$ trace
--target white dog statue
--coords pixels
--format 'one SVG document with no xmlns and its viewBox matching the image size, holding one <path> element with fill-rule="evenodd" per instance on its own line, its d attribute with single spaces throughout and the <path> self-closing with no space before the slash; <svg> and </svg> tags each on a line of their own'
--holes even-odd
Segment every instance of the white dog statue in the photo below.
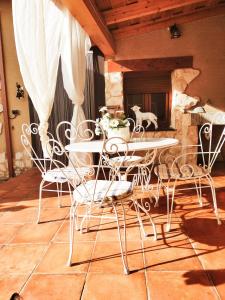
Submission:
<svg viewBox="0 0 225 300">
<path fill-rule="evenodd" d="M 136 105 L 130 108 L 135 112 L 136 118 L 136 126 L 140 125 L 141 127 L 144 120 L 147 121 L 147 125 L 146 128 L 148 128 L 152 122 L 154 125 L 156 130 L 158 127 L 157 121 L 157 117 L 154 113 L 150 112 L 141 112 L 139 106 Z"/>
</svg>

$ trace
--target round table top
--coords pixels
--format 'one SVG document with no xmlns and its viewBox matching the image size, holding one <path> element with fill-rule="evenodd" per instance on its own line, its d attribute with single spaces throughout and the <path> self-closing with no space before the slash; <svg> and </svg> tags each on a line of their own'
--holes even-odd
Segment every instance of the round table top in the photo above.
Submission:
<svg viewBox="0 0 225 300">
<path fill-rule="evenodd" d="M 129 152 L 130 151 L 148 150 L 155 149 L 159 149 L 173 146 L 178 144 L 179 142 L 177 139 L 173 138 L 149 138 L 138 140 L 138 138 L 137 138 L 127 143 Z M 103 144 L 103 140 L 94 140 L 90 141 L 72 143 L 70 144 L 65 147 L 69 152 L 83 152 L 94 153 L 98 153 L 102 152 Z M 117 144 L 118 148 L 118 152 L 122 151 L 121 152 L 126 150 L 126 145 L 121 143 L 122 144 Z"/>
</svg>

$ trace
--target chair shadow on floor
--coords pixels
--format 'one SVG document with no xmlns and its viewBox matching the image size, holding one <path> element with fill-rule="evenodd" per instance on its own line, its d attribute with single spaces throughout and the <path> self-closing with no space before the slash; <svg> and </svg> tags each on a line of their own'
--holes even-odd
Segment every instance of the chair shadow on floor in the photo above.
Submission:
<svg viewBox="0 0 225 300">
<path fill-rule="evenodd" d="M 181 229 L 185 234 L 190 239 L 194 242 L 200 243 L 201 245 L 201 250 L 204 250 L 204 245 L 217 247 L 219 251 L 219 249 L 223 249 L 225 246 L 225 234 L 224 236 L 225 228 L 225 223 L 220 224 L 222 225 L 217 225 L 217 223 L 214 218 L 196 217 L 188 219 L 182 218 Z"/>
<path fill-rule="evenodd" d="M 212 269 L 207 269 L 203 270 L 193 270 L 185 272 L 183 275 L 185 282 L 186 285 L 200 285 L 198 284 L 205 286 L 214 286 L 216 287 L 225 283 L 225 269 L 216 269 L 218 270 Z"/>
</svg>

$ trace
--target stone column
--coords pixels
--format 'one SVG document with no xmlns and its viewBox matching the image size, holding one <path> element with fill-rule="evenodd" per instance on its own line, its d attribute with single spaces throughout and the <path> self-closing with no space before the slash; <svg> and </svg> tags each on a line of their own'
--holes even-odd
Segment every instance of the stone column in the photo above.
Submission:
<svg viewBox="0 0 225 300">
<path fill-rule="evenodd" d="M 123 109 L 123 76 L 122 72 L 108 72 L 108 66 L 106 61 L 105 64 L 105 94 L 106 104 L 107 106 L 118 105 Z"/>
</svg>

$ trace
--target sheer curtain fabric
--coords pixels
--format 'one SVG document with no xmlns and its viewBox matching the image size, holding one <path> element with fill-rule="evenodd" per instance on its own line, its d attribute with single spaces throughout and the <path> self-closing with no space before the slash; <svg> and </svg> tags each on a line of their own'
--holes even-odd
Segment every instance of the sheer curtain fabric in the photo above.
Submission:
<svg viewBox="0 0 225 300">
<path fill-rule="evenodd" d="M 56 83 L 57 73 L 60 54 L 61 56 L 63 80 L 65 89 L 74 106 L 72 121 L 75 127 L 82 121 L 85 120 L 82 104 L 84 100 L 84 92 L 86 65 L 86 60 L 85 55 L 90 45 L 90 41 L 88 36 L 76 20 L 71 15 L 68 10 L 62 11 L 51 0 L 19 0 L 12 0 L 13 10 L 13 17 L 15 38 L 17 53 L 21 72 L 25 86 L 36 110 L 40 121 L 39 130 L 44 155 L 47 156 L 46 145 L 48 141 L 47 135 L 48 121 L 53 105 Z"/>
<path fill-rule="evenodd" d="M 63 14 L 52 1 L 46 0 L 19 0 L 12 0 L 15 39 L 18 58 L 21 72 L 25 86 L 31 98 L 40 120 L 39 131 L 44 155 L 47 156 L 47 152 L 45 150 L 48 139 L 47 135 L 48 125 L 48 121 L 53 105 L 60 52 L 61 34 L 63 22 Z"/>
</svg>

